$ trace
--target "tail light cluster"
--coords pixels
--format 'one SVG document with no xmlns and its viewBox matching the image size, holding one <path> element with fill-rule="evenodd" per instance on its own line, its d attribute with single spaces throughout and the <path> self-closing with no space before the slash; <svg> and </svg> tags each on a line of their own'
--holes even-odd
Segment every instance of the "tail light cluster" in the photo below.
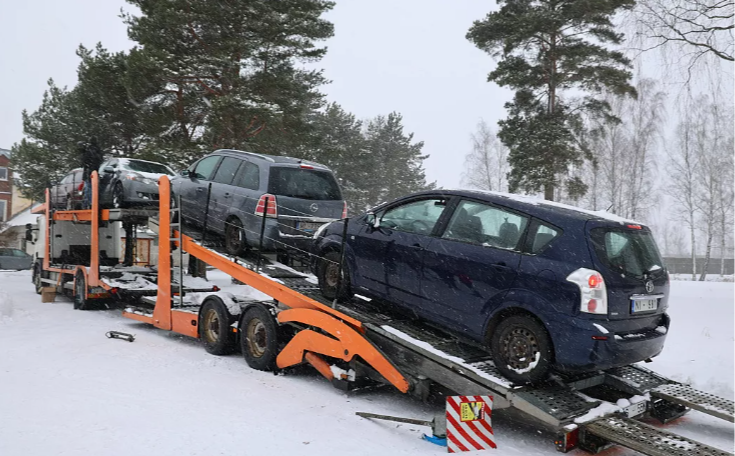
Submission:
<svg viewBox="0 0 735 456">
<path fill-rule="evenodd" d="M 584 268 L 580 268 L 571 273 L 567 278 L 567 281 L 574 283 L 580 288 L 581 301 L 580 304 L 580 311 L 593 314 L 607 314 L 608 310 L 607 293 L 605 283 L 601 274 L 594 270 Z"/>
<path fill-rule="evenodd" d="M 271 194 L 263 194 L 259 199 L 255 211 L 255 215 L 260 216 L 265 216 L 269 218 L 277 218 L 277 208 L 276 197 Z M 267 209 L 266 206 L 266 199 L 267 201 Z"/>
</svg>

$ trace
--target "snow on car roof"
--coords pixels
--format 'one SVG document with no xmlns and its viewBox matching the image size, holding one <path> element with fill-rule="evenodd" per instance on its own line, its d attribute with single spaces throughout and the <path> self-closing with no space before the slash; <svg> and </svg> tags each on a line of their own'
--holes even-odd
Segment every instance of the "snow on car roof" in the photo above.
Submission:
<svg viewBox="0 0 735 456">
<path fill-rule="evenodd" d="M 509 199 L 514 201 L 537 206 L 544 206 L 563 209 L 614 222 L 622 224 L 628 224 L 645 225 L 644 223 L 621 217 L 615 214 L 605 211 L 600 211 L 590 210 L 562 203 L 547 200 L 533 196 L 523 195 L 501 192 L 472 189 L 456 189 L 453 191 L 461 191 L 479 193 Z"/>
</svg>

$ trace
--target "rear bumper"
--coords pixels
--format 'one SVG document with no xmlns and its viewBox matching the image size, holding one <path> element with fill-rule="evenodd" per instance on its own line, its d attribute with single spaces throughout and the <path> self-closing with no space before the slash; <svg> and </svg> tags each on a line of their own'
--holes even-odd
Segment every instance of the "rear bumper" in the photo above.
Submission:
<svg viewBox="0 0 735 456">
<path fill-rule="evenodd" d="M 555 346 L 555 362 L 557 369 L 567 372 L 580 372 L 606 369 L 628 365 L 657 356 L 663 349 L 670 322 L 668 315 L 662 314 L 650 327 L 631 330 L 624 321 L 605 321 L 577 320 L 573 326 L 550 328 Z"/>
</svg>

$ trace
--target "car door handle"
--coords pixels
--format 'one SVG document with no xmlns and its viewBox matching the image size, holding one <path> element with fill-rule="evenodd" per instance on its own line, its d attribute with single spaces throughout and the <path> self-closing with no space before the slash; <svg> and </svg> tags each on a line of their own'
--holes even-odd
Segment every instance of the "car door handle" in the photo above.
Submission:
<svg viewBox="0 0 735 456">
<path fill-rule="evenodd" d="M 412 246 L 412 247 L 423 250 L 424 248 L 421 244 L 417 243 L 414 243 Z"/>
<path fill-rule="evenodd" d="M 196 190 L 198 191 L 196 192 L 203 192 L 204 190 L 204 188 L 200 187 L 199 186 Z"/>
<path fill-rule="evenodd" d="M 498 270 L 507 270 L 511 268 L 504 262 L 498 262 L 496 263 L 491 264 L 492 267 Z"/>
</svg>

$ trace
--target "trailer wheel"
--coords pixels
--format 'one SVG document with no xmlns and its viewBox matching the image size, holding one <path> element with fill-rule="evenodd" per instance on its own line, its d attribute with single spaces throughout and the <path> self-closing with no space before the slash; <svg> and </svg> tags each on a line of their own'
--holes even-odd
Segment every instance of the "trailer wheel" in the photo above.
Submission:
<svg viewBox="0 0 735 456">
<path fill-rule="evenodd" d="M 42 270 L 40 264 L 36 263 L 33 268 L 33 272 L 32 279 L 34 284 L 35 290 L 37 294 L 41 294 L 43 285 L 42 279 L 43 277 Z"/>
<path fill-rule="evenodd" d="M 324 297 L 328 299 L 334 299 L 338 294 L 337 285 L 338 287 L 339 264 L 341 260 L 341 253 L 334 251 L 330 251 L 323 256 L 319 261 L 318 278 L 319 286 Z M 350 288 L 351 282 L 350 273 L 345 264 L 342 268 L 342 283 L 339 292 L 339 299 L 349 298 L 352 294 Z"/>
<path fill-rule="evenodd" d="M 515 383 L 524 384 L 542 381 L 548 376 L 552 356 L 550 338 L 545 328 L 530 315 L 513 315 L 502 320 L 495 329 L 491 337 L 491 351 L 496 368 L 506 377 Z"/>
<path fill-rule="evenodd" d="M 228 310 L 221 299 L 215 296 L 210 296 L 204 302 L 200 313 L 199 324 L 199 332 L 200 338 L 205 349 L 209 353 L 215 355 L 227 355 L 234 352 L 236 345 L 236 341 L 235 336 L 230 325 L 231 318 Z"/>
<path fill-rule="evenodd" d="M 242 353 L 246 361 L 251 368 L 263 371 L 272 371 L 276 370 L 276 358 L 278 354 L 278 346 L 279 342 L 278 331 L 278 326 L 274 316 L 264 307 L 259 305 L 248 308 L 240 322 L 240 338 Z"/>
<path fill-rule="evenodd" d="M 79 310 L 87 310 L 88 302 L 86 298 L 86 293 L 87 289 L 86 282 L 84 275 L 82 271 L 77 271 L 75 277 L 74 288 L 73 305 L 74 309 Z"/>
</svg>

